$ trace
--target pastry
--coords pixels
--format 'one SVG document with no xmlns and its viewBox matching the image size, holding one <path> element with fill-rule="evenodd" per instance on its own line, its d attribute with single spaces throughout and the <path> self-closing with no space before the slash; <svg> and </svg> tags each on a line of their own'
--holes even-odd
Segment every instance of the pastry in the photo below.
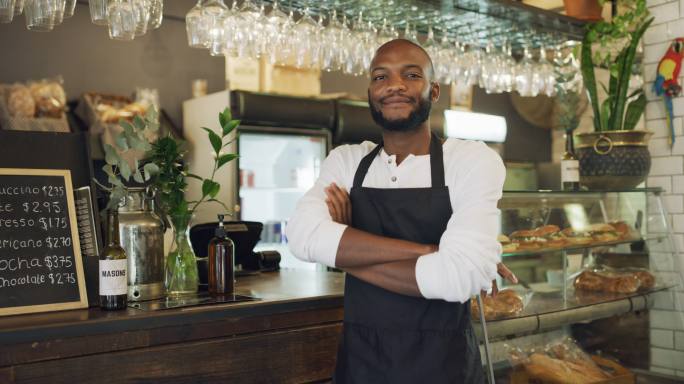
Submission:
<svg viewBox="0 0 684 384">
<path fill-rule="evenodd" d="M 25 85 L 17 84 L 8 89 L 7 94 L 7 102 L 9 115 L 12 117 L 23 118 L 32 118 L 35 114 L 35 103 L 30 91 Z"/>
<path fill-rule="evenodd" d="M 614 273 L 587 271 L 584 271 L 575 278 L 574 288 L 582 290 L 608 292 L 613 293 L 634 293 L 640 288 L 640 281 L 634 273 Z"/>
<path fill-rule="evenodd" d="M 508 317 L 515 316 L 523 310 L 523 300 L 513 289 L 506 289 L 498 292 L 495 298 L 489 295 L 483 298 L 482 299 L 484 306 L 483 310 L 486 320 L 493 320 Z M 473 299 L 471 302 L 471 317 L 476 320 L 480 318 L 479 307 L 477 301 Z"/>
<path fill-rule="evenodd" d="M 61 118 L 66 104 L 66 96 L 63 88 L 58 82 L 52 81 L 42 81 L 30 84 L 29 88 L 36 105 L 36 116 L 40 117 Z"/>
</svg>

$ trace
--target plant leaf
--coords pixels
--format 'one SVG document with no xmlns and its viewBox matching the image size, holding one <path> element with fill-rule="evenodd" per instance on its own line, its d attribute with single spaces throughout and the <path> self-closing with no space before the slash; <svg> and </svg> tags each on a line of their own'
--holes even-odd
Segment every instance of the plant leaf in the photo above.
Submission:
<svg viewBox="0 0 684 384">
<path fill-rule="evenodd" d="M 633 130 L 637 124 L 647 104 L 647 100 L 645 94 L 642 92 L 637 99 L 630 102 L 627 108 L 624 125 L 624 130 Z"/>
<path fill-rule="evenodd" d="M 208 136 L 215 153 L 218 154 L 221 149 L 222 145 L 222 140 L 220 136 L 213 131 L 207 128 L 203 127 L 202 129 L 204 129 L 208 134 Z"/>
<path fill-rule="evenodd" d="M 146 124 L 144 120 L 138 115 L 135 115 L 133 119 L 133 123 L 134 125 L 137 129 L 142 131 L 143 130 L 146 128 Z"/>
<path fill-rule="evenodd" d="M 134 173 L 133 174 L 133 179 L 138 183 L 143 184 L 145 181 L 142 174 L 139 169 L 136 169 Z"/>
<path fill-rule="evenodd" d="M 222 131 L 223 137 L 227 136 L 228 135 L 237 127 L 238 127 L 241 122 L 240 120 L 232 120 L 227 123 L 222 125 L 223 130 Z"/>
<path fill-rule="evenodd" d="M 117 136 L 115 140 L 116 145 L 119 149 L 123 151 L 127 151 L 129 148 L 125 133 L 123 133 L 118 135 Z"/>
<path fill-rule="evenodd" d="M 136 136 L 135 129 L 128 121 L 121 119 L 120 121 L 119 119 L 119 124 L 124 130 L 126 134 L 130 136 Z"/>
<path fill-rule="evenodd" d="M 129 165 L 128 162 L 122 159 L 119 164 L 119 168 L 121 173 L 121 176 L 127 181 L 129 181 L 131 176 L 131 170 Z"/>
<path fill-rule="evenodd" d="M 217 169 L 220 168 L 227 163 L 237 158 L 239 156 L 236 154 L 226 154 L 218 157 L 217 162 Z"/>
<path fill-rule="evenodd" d="M 113 165 L 117 165 L 120 161 L 120 157 L 116 150 L 113 146 L 109 144 L 105 144 L 104 146 L 105 156 L 105 160 L 107 164 Z"/>
<path fill-rule="evenodd" d="M 218 193 L 220 189 L 220 185 L 217 183 L 209 179 L 205 179 L 203 182 L 202 186 L 202 190 L 203 196 L 210 196 L 211 198 L 215 198 L 215 197 Z"/>
<path fill-rule="evenodd" d="M 148 180 L 159 173 L 159 167 L 154 163 L 148 163 L 143 166 L 143 168 L 145 180 Z"/>
<path fill-rule="evenodd" d="M 601 126 L 604 127 L 609 127 L 609 122 L 611 115 L 611 104 L 613 100 L 613 98 L 611 97 L 607 97 L 603 102 L 601 106 Z"/>
<path fill-rule="evenodd" d="M 585 35 L 581 45 L 581 72 L 583 76 L 583 81 L 591 103 L 594 116 L 594 128 L 597 132 L 602 130 L 600 113 L 594 69 L 594 66 L 592 56 L 591 45 L 596 36 L 596 30 L 591 29 Z"/>
<path fill-rule="evenodd" d="M 226 107 L 223 112 L 219 113 L 219 121 L 221 125 L 221 127 L 223 127 L 229 122 L 232 120 L 232 114 L 230 110 L 230 108 Z"/>
<path fill-rule="evenodd" d="M 225 109 L 224 112 L 219 113 L 219 122 L 221 126 L 221 127 L 225 127 L 225 126 L 230 120 L 230 118 L 225 115 Z"/>
<path fill-rule="evenodd" d="M 201 177 L 195 174 L 189 173 L 187 173 L 186 176 L 187 177 L 193 178 L 199 180 L 204 180 Z"/>
<path fill-rule="evenodd" d="M 630 33 L 631 40 L 625 52 L 624 61 L 620 70 L 621 77 L 618 80 L 617 99 L 615 102 L 615 109 L 613 112 L 613 129 L 622 129 L 623 123 L 623 115 L 624 113 L 631 72 L 639 42 L 647 29 L 655 18 L 650 18 L 640 25 L 636 31 Z"/>
</svg>

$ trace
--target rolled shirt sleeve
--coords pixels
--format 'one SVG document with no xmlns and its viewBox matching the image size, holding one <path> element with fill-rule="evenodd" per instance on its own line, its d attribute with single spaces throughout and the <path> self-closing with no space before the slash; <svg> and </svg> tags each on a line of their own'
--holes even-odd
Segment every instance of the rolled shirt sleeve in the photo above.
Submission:
<svg viewBox="0 0 684 384">
<path fill-rule="evenodd" d="M 326 196 L 324 189 L 334 182 L 339 186 L 347 188 L 345 184 L 345 177 L 347 170 L 342 157 L 339 148 L 332 151 L 322 164 L 319 177 L 312 188 L 301 198 L 285 229 L 290 250 L 298 259 L 307 262 L 317 262 L 334 268 L 338 246 L 343 233 L 347 226 L 333 221 L 331 217 L 325 202 Z"/>
<path fill-rule="evenodd" d="M 499 229 L 499 212 L 497 204 L 502 195 L 502 190 L 505 177 L 505 168 L 498 154 L 481 143 L 471 143 L 478 148 L 467 163 L 462 160 L 457 164 L 446 164 L 446 167 L 470 167 L 463 175 L 451 180 L 447 179 L 452 205 L 453 213 L 440 240 L 438 252 L 425 255 L 418 258 L 415 271 L 418 287 L 423 297 L 431 299 L 440 299 L 452 302 L 465 302 L 473 295 L 490 288 L 492 280 L 497 276 L 497 264 L 501 259 L 501 246 L 497 240 Z"/>
</svg>

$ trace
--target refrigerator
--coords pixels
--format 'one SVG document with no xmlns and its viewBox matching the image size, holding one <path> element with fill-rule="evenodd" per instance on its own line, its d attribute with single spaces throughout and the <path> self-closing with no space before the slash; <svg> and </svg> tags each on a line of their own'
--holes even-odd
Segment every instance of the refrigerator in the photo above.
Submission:
<svg viewBox="0 0 684 384">
<path fill-rule="evenodd" d="M 238 136 L 237 145 L 240 156 L 238 160 L 238 193 L 237 200 L 240 207 L 239 216 L 241 220 L 262 222 L 264 227 L 260 241 L 254 251 L 269 250 L 277 250 L 281 256 L 280 268 L 305 269 L 321 268 L 315 264 L 300 261 L 289 252 L 285 230 L 288 220 L 295 210 L 297 202 L 313 185 L 319 174 L 321 165 L 327 154 L 330 146 L 330 132 L 326 130 L 243 126 L 238 128 Z"/>
<path fill-rule="evenodd" d="M 280 268 L 322 270 L 323 266 L 298 260 L 288 249 L 285 228 L 299 200 L 313 184 L 318 177 L 321 165 L 331 148 L 331 126 L 327 126 L 327 121 L 334 122 L 334 104 L 324 100 L 238 93 L 224 91 L 183 102 L 184 138 L 187 142 L 189 152 L 187 158 L 190 172 L 204 176 L 210 174 L 212 165 L 211 146 L 202 127 L 219 131 L 218 112 L 231 105 L 234 119 L 241 119 L 241 124 L 232 135 L 233 143 L 226 148 L 226 152 L 238 152 L 239 158 L 217 172 L 216 179 L 221 185 L 221 190 L 217 198 L 232 209 L 232 220 L 257 221 L 265 225 L 255 251 L 276 250 L 281 254 Z M 218 204 L 206 204 L 195 214 L 194 224 L 216 221 L 216 214 L 224 211 Z M 201 184 L 191 181 L 186 194 L 190 200 L 201 194 Z"/>
</svg>

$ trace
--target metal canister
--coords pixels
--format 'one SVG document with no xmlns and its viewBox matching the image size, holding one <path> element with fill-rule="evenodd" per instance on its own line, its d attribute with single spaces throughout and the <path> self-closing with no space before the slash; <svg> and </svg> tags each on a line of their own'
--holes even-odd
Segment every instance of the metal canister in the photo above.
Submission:
<svg viewBox="0 0 684 384">
<path fill-rule="evenodd" d="M 124 204 L 119 207 L 119 225 L 121 246 L 125 249 L 128 261 L 128 301 L 142 301 L 164 297 L 164 224 L 160 218 L 153 210 L 153 199 L 144 188 L 131 188 Z"/>
</svg>

